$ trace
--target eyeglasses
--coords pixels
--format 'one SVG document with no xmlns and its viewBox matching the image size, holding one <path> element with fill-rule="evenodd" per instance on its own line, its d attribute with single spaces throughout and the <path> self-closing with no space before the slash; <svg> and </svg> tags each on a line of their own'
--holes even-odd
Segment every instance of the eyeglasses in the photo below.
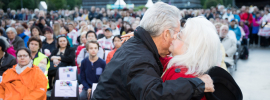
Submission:
<svg viewBox="0 0 270 100">
<path fill-rule="evenodd" d="M 17 58 L 25 58 L 29 57 L 29 55 L 18 55 Z"/>
<path fill-rule="evenodd" d="M 169 30 L 174 30 L 172 31 L 177 32 L 177 39 L 182 40 L 180 37 L 181 34 L 183 29 L 179 31 L 179 32 L 172 29 Z"/>
</svg>

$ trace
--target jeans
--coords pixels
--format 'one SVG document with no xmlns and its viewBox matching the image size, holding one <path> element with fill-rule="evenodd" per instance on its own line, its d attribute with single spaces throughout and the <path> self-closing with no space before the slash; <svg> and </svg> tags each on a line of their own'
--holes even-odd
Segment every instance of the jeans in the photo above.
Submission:
<svg viewBox="0 0 270 100">
<path fill-rule="evenodd" d="M 84 88 L 80 94 L 80 100 L 88 100 L 87 95 L 87 90 L 84 90 Z"/>
</svg>

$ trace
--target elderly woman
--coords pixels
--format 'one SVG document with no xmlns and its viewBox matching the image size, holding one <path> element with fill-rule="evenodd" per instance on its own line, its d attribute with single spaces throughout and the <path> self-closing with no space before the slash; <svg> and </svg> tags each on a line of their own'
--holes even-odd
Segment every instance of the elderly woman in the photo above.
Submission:
<svg viewBox="0 0 270 100">
<path fill-rule="evenodd" d="M 12 44 L 14 48 L 14 50 L 17 50 L 22 47 L 25 47 L 25 44 L 23 39 L 18 36 L 17 35 L 17 31 L 14 29 L 16 28 L 10 27 L 6 30 L 8 38 L 9 39 L 7 39 L 11 46 Z"/>
<path fill-rule="evenodd" d="M 215 26 L 209 21 L 207 19 L 200 17 L 194 17 L 196 18 L 191 18 L 186 21 L 185 27 L 181 31 L 174 35 L 174 39 L 169 49 L 172 53 L 173 57 L 169 62 L 165 71 L 163 74 L 162 78 L 164 82 L 168 80 L 175 80 L 179 78 L 179 77 L 186 78 L 191 78 L 198 77 L 202 75 L 206 72 L 212 67 L 217 65 L 219 63 L 220 53 L 220 42 L 218 34 L 216 32 Z"/>
<path fill-rule="evenodd" d="M 3 73 L 2 79 L 3 79 L 1 83 L 0 84 L 0 98 L 6 100 L 46 100 L 46 94 L 47 90 L 46 88 L 47 84 L 47 80 L 44 74 L 37 65 L 33 65 L 30 49 L 29 51 L 27 48 L 19 48 L 16 53 L 18 64 L 14 65 L 13 68 L 9 69 Z"/>
<path fill-rule="evenodd" d="M 225 63 L 227 67 L 234 65 L 233 55 L 235 54 L 237 49 L 236 42 L 236 41 L 229 37 L 228 34 L 228 26 L 226 25 L 222 25 L 220 31 L 220 36 L 221 42 L 223 45 L 225 49 L 226 55 L 225 59 Z"/>
</svg>

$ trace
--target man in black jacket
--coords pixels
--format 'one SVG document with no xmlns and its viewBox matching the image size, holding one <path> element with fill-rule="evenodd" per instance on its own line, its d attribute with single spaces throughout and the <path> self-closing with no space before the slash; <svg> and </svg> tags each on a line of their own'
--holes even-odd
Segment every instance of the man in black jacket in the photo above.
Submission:
<svg viewBox="0 0 270 100">
<path fill-rule="evenodd" d="M 3 73 L 8 69 L 13 67 L 13 65 L 17 64 L 16 58 L 10 54 L 7 53 L 6 50 L 9 46 L 8 42 L 6 41 L 4 37 L 0 37 L 0 75 L 1 77 Z"/>
<path fill-rule="evenodd" d="M 90 21 L 94 18 L 100 19 L 99 16 L 100 15 L 96 12 L 95 11 L 95 6 L 93 6 L 92 5 L 91 10 L 89 13 L 88 18 Z"/>
<path fill-rule="evenodd" d="M 116 52 L 111 60 L 111 62 L 107 64 L 106 68 L 103 73 L 100 77 L 98 84 L 94 92 L 92 100 L 191 100 L 200 100 L 204 96 L 204 92 L 214 92 L 213 84 L 212 80 L 208 75 L 204 75 L 198 78 L 180 78 L 175 80 L 167 81 L 163 83 L 162 79 L 160 78 L 163 72 L 163 67 L 158 57 L 164 57 L 170 53 L 168 50 L 173 39 L 173 35 L 178 33 L 180 30 L 180 14 L 179 9 L 173 6 L 160 2 L 158 2 L 146 11 L 145 15 L 140 23 L 140 27 L 135 30 L 134 37 L 130 39 L 121 46 Z"/>
</svg>

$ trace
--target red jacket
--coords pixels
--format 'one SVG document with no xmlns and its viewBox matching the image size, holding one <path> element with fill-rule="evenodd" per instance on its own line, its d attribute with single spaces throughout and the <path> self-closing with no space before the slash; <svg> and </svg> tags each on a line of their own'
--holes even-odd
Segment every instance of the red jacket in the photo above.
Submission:
<svg viewBox="0 0 270 100">
<path fill-rule="evenodd" d="M 193 78 L 197 77 L 191 74 L 186 75 L 185 73 L 186 73 L 188 69 L 184 66 L 172 66 L 171 68 L 167 69 L 167 66 L 169 62 L 172 58 L 173 57 L 167 57 L 163 58 L 161 57 L 159 58 L 163 66 L 163 73 L 164 75 L 162 77 L 163 82 L 165 82 L 167 80 L 175 80 L 181 77 L 184 78 Z M 207 100 L 205 96 L 200 100 Z"/>
<path fill-rule="evenodd" d="M 82 49 L 86 47 L 85 46 L 81 46 L 81 45 L 77 47 L 77 50 L 75 56 L 76 54 L 75 62 L 77 67 L 78 73 L 79 75 L 80 73 L 80 69 L 78 64 L 77 63 L 77 57 Z"/>
<path fill-rule="evenodd" d="M 248 13 L 244 13 L 240 15 L 241 21 L 245 22 L 247 20 L 249 22 L 249 26 L 248 24 L 249 28 L 252 24 L 253 18 L 252 14 Z M 248 18 L 248 16 L 249 16 L 249 17 Z"/>
</svg>

